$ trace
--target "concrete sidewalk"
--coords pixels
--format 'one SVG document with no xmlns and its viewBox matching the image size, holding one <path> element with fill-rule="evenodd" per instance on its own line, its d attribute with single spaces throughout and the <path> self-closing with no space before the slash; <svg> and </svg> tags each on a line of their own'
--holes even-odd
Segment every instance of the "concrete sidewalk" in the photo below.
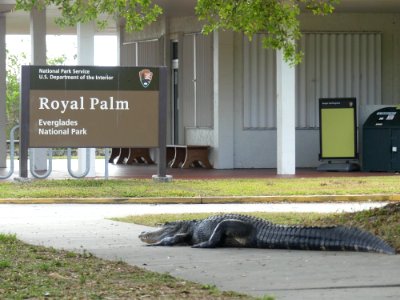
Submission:
<svg viewBox="0 0 400 300">
<path fill-rule="evenodd" d="M 365 253 L 343 252 L 295 251 L 278 250 L 222 248 L 218 249 L 194 249 L 187 247 L 145 247 L 136 236 L 147 227 L 110 221 L 106 217 L 159 212 L 200 211 L 285 210 L 275 205 L 254 206 L 250 204 L 241 205 L 106 205 L 15 205 L 1 204 L 0 209 L 0 233 L 16 233 L 19 238 L 30 243 L 78 251 L 84 249 L 102 258 L 120 260 L 159 272 L 167 272 L 174 276 L 206 284 L 214 284 L 219 288 L 225 290 L 233 290 L 259 296 L 266 295 L 275 295 L 279 299 L 400 299 L 400 255 L 395 256 Z"/>
</svg>

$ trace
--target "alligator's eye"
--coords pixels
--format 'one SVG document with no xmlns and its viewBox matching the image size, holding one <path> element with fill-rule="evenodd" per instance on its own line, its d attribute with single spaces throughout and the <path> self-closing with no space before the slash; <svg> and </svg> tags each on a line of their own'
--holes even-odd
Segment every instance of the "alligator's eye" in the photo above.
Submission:
<svg viewBox="0 0 400 300">
<path fill-rule="evenodd" d="M 148 232 L 144 231 L 140 233 L 139 236 L 140 237 L 144 237 L 144 236 L 148 234 L 146 233 Z"/>
</svg>

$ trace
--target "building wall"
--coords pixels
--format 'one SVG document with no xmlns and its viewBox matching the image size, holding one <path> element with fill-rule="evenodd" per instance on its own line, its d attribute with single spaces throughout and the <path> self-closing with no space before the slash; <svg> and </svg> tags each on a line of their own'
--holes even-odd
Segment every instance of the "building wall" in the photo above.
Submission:
<svg viewBox="0 0 400 300">
<path fill-rule="evenodd" d="M 212 34 L 205 36 L 200 33 L 202 27 L 195 17 L 181 17 L 167 20 L 163 18 L 146 28 L 143 32 L 126 34 L 124 39 L 121 63 L 123 65 L 156 65 L 163 64 L 161 57 L 166 54 L 167 50 L 162 48 L 164 35 L 168 32 L 170 40 L 178 41 L 181 45 L 179 47 L 179 102 L 180 118 L 179 123 L 181 132 L 177 135 L 181 136 L 180 141 L 185 144 L 202 144 L 213 145 L 212 135 L 213 127 L 213 99 L 212 95 L 213 71 L 212 66 L 213 62 L 212 57 Z M 173 110 L 171 99 L 169 99 L 169 111 L 171 115 Z M 172 135 L 169 131 L 169 138 L 168 143 L 172 143 Z M 169 123 L 174 119 L 169 115 Z M 172 131 L 173 125 L 169 124 L 169 127 Z M 167 48 L 170 43 L 166 42 Z"/>
<path fill-rule="evenodd" d="M 306 15 L 300 17 L 302 30 L 305 34 L 299 46 L 308 50 L 305 55 L 305 63 L 297 67 L 296 167 L 314 167 L 318 165 L 319 142 L 318 97 L 357 96 L 360 111 L 366 110 L 363 106 L 397 104 L 400 100 L 400 14 L 336 14 L 331 16 L 321 17 Z M 260 49 L 261 36 L 255 37 L 251 43 L 239 33 L 234 35 L 234 84 L 233 88 L 234 114 L 234 168 L 275 168 L 277 159 L 276 148 L 276 111 L 275 52 L 268 50 Z M 138 36 L 129 35 L 125 41 L 131 42 L 136 40 L 159 39 L 168 32 L 171 39 L 180 39 L 182 53 L 180 63 L 182 87 L 180 101 L 184 112 L 182 128 L 184 137 L 183 142 L 189 144 L 213 144 L 213 100 L 208 88 L 212 83 L 212 38 L 200 36 L 201 24 L 193 17 L 162 20 Z M 132 55 L 139 55 L 132 50 Z"/>
<path fill-rule="evenodd" d="M 301 22 L 304 35 L 299 47 L 307 48 L 303 63 L 297 67 L 296 126 L 296 167 L 314 167 L 318 165 L 319 142 L 318 97 L 357 97 L 359 109 L 364 110 L 364 106 L 400 103 L 399 88 L 400 70 L 399 66 L 400 56 L 400 15 L 386 14 L 338 14 L 329 17 L 302 16 Z M 235 168 L 254 167 L 276 168 L 276 155 L 275 104 L 269 93 L 276 89 L 267 72 L 260 72 L 259 67 L 268 64 L 272 70 L 274 55 L 270 55 L 264 50 L 264 54 L 250 46 L 245 46 L 248 42 L 239 35 L 236 35 L 235 48 L 235 153 Z M 260 43 L 256 38 L 253 42 Z M 363 126 L 360 120 L 359 127 Z"/>
<path fill-rule="evenodd" d="M 301 17 L 302 31 L 349 32 L 380 32 L 382 36 L 382 103 L 387 104 L 396 103 L 400 97 L 400 87 L 398 84 L 400 77 L 400 14 L 335 14 L 324 18 L 309 15 Z"/>
<path fill-rule="evenodd" d="M 351 92 L 357 98 L 358 104 L 359 150 L 362 148 L 361 141 L 361 129 L 366 117 L 361 114 L 369 108 L 382 104 L 387 105 L 396 104 L 400 103 L 400 88 L 398 84 L 400 77 L 400 15 L 396 14 L 335 14 L 324 18 L 308 15 L 301 16 L 302 31 L 311 33 L 320 32 L 324 32 L 348 34 L 357 33 L 366 40 L 360 41 L 359 58 L 361 62 L 364 55 L 371 56 L 375 50 L 376 60 L 381 59 L 375 65 L 361 64 L 361 68 L 369 70 L 369 74 L 378 76 L 373 80 L 360 76 L 360 80 L 359 85 L 364 86 L 359 94 L 349 91 L 345 94 L 341 94 L 336 92 L 331 92 L 329 96 L 344 96 Z M 315 166 L 319 163 L 315 158 L 319 151 L 319 134 L 318 129 L 309 129 L 306 128 L 297 130 L 296 154 L 297 166 Z M 350 61 L 343 66 L 348 66 L 352 63 Z M 380 42 L 380 48 L 376 47 Z M 351 59 L 355 60 L 356 56 Z M 361 69 L 358 74 L 362 73 Z M 365 47 L 369 49 L 362 49 Z"/>
<path fill-rule="evenodd" d="M 182 83 L 183 95 L 183 109 L 184 107 L 183 123 L 185 128 L 213 128 L 213 95 L 212 86 L 213 82 L 212 47 L 212 35 L 205 36 L 199 33 L 192 33 L 183 35 L 183 51 L 181 69 L 184 75 Z"/>
</svg>

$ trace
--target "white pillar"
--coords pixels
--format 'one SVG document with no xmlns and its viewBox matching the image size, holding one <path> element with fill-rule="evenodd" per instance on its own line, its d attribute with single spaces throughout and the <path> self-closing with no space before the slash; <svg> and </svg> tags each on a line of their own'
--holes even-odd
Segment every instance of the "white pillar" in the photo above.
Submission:
<svg viewBox="0 0 400 300">
<path fill-rule="evenodd" d="M 94 22 L 83 24 L 77 24 L 77 35 L 78 65 L 94 66 L 94 43 L 95 27 Z M 86 161 L 86 149 L 82 148 L 78 149 L 79 169 L 79 173 L 82 173 L 85 169 L 87 163 L 90 163 L 90 168 L 87 177 L 95 177 L 95 148 L 89 148 L 90 154 L 89 162 Z"/>
<path fill-rule="evenodd" d="M 214 94 L 214 150 L 213 154 L 214 162 L 214 167 L 218 169 L 227 169 L 234 168 L 234 95 L 233 91 L 234 87 L 234 36 L 233 32 L 227 31 L 215 31 L 213 35 L 214 46 L 213 51 L 214 77 L 214 84 L 213 88 Z"/>
<path fill-rule="evenodd" d="M 32 9 L 30 15 L 30 23 L 31 45 L 31 65 L 46 65 L 46 13 L 45 9 L 42 10 Z M 47 170 L 47 149 L 40 149 L 38 148 L 33 150 L 34 152 L 34 170 Z"/>
<path fill-rule="evenodd" d="M 95 26 L 93 22 L 89 22 L 91 23 L 80 24 L 80 22 L 77 26 L 77 36 L 78 40 L 77 42 L 78 50 L 77 48 L 78 54 L 78 65 L 85 65 L 94 66 L 94 44 Z"/>
<path fill-rule="evenodd" d="M 123 45 L 125 37 L 124 30 L 124 26 L 118 22 L 117 23 L 117 62 L 117 66 L 123 66 L 122 63 L 122 57 L 124 56 L 124 52 L 125 50 Z"/>
<path fill-rule="evenodd" d="M 0 12 L 0 168 L 5 168 L 6 166 L 7 145 L 6 142 L 7 138 L 6 129 L 7 120 L 6 115 L 6 45 L 5 41 L 6 35 L 6 27 L 5 14 Z"/>
<path fill-rule="evenodd" d="M 289 65 L 284 61 L 282 52 L 277 50 L 277 173 L 280 175 L 291 175 L 295 174 L 295 68 Z"/>
</svg>

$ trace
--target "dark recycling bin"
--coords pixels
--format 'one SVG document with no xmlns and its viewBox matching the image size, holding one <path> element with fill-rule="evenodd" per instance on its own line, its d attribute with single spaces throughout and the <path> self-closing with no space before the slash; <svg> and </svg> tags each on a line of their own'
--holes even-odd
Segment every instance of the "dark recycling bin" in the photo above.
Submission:
<svg viewBox="0 0 400 300">
<path fill-rule="evenodd" d="M 395 107 L 387 107 L 376 111 L 369 116 L 363 126 L 363 132 L 362 167 L 364 171 L 400 171 L 400 111 Z"/>
</svg>

